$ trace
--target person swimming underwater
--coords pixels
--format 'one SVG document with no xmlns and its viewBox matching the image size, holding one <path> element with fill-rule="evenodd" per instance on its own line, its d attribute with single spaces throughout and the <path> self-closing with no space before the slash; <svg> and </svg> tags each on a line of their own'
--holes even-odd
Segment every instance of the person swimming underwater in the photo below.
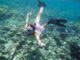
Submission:
<svg viewBox="0 0 80 60">
<path fill-rule="evenodd" d="M 46 27 L 50 24 L 54 24 L 62 27 L 67 27 L 63 24 L 61 23 L 66 23 L 67 21 L 68 20 L 60 19 L 53 19 L 51 18 L 48 22 L 43 25 L 41 25 L 39 24 L 41 15 L 43 11 L 43 7 L 46 7 L 46 4 L 45 3 L 40 1 L 41 0 L 38 0 L 38 4 L 39 2 L 38 7 L 41 7 L 39 12 L 34 22 L 32 23 L 34 24 L 28 24 L 28 21 L 29 17 L 32 13 L 31 12 L 27 14 L 26 23 L 25 30 L 27 33 L 27 38 L 33 40 L 37 40 L 38 44 L 41 46 L 46 46 L 46 44 L 42 43 L 41 39 L 40 41 L 40 36 L 44 31 Z"/>
</svg>

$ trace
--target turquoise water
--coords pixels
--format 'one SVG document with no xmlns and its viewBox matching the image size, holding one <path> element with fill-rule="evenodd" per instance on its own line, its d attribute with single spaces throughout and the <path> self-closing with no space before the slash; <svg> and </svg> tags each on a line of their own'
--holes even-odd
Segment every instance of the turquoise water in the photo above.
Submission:
<svg viewBox="0 0 80 60">
<path fill-rule="evenodd" d="M 53 18 L 64 18 L 70 20 L 71 21 L 79 22 L 80 18 L 79 17 L 80 17 L 80 2 L 79 1 L 65 1 L 65 0 L 63 1 L 62 0 L 50 0 L 50 1 L 46 1 L 46 0 L 43 1 L 46 3 L 47 7 L 46 8 L 44 8 L 44 13 L 43 14 L 45 14 L 47 12 L 47 10 L 52 11 L 52 12 L 50 12 L 50 14 L 49 15 L 52 16 Z M 17 10 L 24 13 L 24 14 L 27 14 L 27 12 L 32 11 L 32 10 L 27 9 L 27 7 L 29 7 L 33 9 L 34 12 L 33 12 L 33 14 L 38 13 L 38 12 L 40 8 L 37 5 L 38 3 L 37 3 L 37 0 L 21 0 L 20 2 L 19 0 L 10 0 L 10 1 L 8 0 L 5 1 L 4 0 L 0 1 L 0 3 L 1 5 L 7 5 L 9 7 L 9 9 L 15 9 Z M 62 16 L 59 15 L 59 14 L 62 14 Z M 56 14 L 56 16 L 53 15 Z M 54 13 L 57 12 L 57 13 Z M 57 11 L 57 10 L 59 10 Z M 26 9 L 27 9 L 27 10 Z M 36 9 L 36 10 L 35 9 Z M 37 11 L 37 12 L 36 11 Z M 46 12 L 45 11 L 46 11 Z M 35 13 L 34 13 L 35 12 Z M 66 16 L 65 16 L 66 15 Z"/>
<path fill-rule="evenodd" d="M 41 18 L 43 19 L 40 21 L 44 20 L 44 21 L 40 23 L 42 23 L 45 22 L 46 23 L 45 21 L 46 19 L 48 22 L 49 18 L 56 18 L 67 19 L 68 21 L 79 22 L 80 22 L 80 2 L 78 1 L 69 1 L 55 0 L 48 1 L 44 0 L 45 4 L 46 2 L 46 7 L 45 7 Z M 26 15 L 28 12 L 32 12 L 33 13 L 33 17 L 32 15 L 30 19 L 33 19 L 31 20 L 35 19 L 38 13 L 40 8 L 37 6 L 38 4 L 37 0 L 20 0 L 22 1 L 16 0 L 9 0 L 11 1 L 8 0 L 4 1 L 6 0 L 2 0 L 1 2 L 0 0 L 0 5 L 6 5 L 3 7 L 7 6 L 6 7 L 4 10 L 7 8 L 7 10 L 13 11 L 14 9 L 14 13 L 16 13 L 18 15 L 16 12 L 23 14 L 23 16 L 22 18 L 21 16 L 22 20 L 26 19 Z M 4 15 L 0 16 L 3 18 L 2 16 Z M 10 14 L 9 18 L 11 16 Z M 22 22 L 25 23 L 25 21 Z M 2 12 L 5 13 L 7 12 Z M 7 16 L 6 18 L 8 19 Z M 14 17 L 17 18 L 19 17 Z M 13 13 L 12 14 L 13 16 Z"/>
<path fill-rule="evenodd" d="M 80 58 L 80 1 L 73 0 L 75 1 L 69 0 L 71 1 L 67 0 L 40 0 L 46 3 L 46 8 L 45 6 L 41 17 L 40 24 L 43 24 L 48 22 L 50 18 L 59 19 L 66 19 L 68 22 L 65 24 L 67 27 L 68 32 L 66 34 L 65 30 L 66 29 L 55 25 L 50 25 L 46 28 L 44 33 L 42 34 L 40 38 L 42 42 L 43 42 L 48 45 L 45 47 L 40 47 L 37 43 L 36 41 L 32 41 L 28 39 L 27 40 L 26 33 L 24 30 L 24 27 L 26 23 L 25 24 L 26 20 L 26 17 L 27 13 L 32 12 L 32 16 L 30 16 L 29 21 L 30 24 L 33 23 L 33 22 L 37 15 L 40 9 L 41 8 L 37 6 L 38 4 L 37 0 L 0 0 L 0 59 L 3 60 L 79 60 Z"/>
</svg>

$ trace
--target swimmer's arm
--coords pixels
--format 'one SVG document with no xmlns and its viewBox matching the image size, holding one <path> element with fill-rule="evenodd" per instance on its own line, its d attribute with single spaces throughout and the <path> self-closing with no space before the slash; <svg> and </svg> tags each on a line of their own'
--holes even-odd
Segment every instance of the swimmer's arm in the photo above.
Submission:
<svg viewBox="0 0 80 60">
<path fill-rule="evenodd" d="M 26 22 L 26 27 L 28 25 L 29 15 L 27 15 Z"/>
<path fill-rule="evenodd" d="M 40 39 L 39 36 L 40 35 L 35 34 L 37 40 L 39 45 L 42 46 L 46 46 L 46 44 L 43 44 Z"/>
<path fill-rule="evenodd" d="M 41 44 L 41 41 L 38 35 L 35 35 L 39 45 Z"/>
<path fill-rule="evenodd" d="M 28 24 L 29 15 L 28 14 L 26 20 L 25 31 Z"/>
<path fill-rule="evenodd" d="M 27 26 L 28 24 L 29 16 L 33 14 L 30 12 L 27 14 L 26 23 Z"/>
</svg>

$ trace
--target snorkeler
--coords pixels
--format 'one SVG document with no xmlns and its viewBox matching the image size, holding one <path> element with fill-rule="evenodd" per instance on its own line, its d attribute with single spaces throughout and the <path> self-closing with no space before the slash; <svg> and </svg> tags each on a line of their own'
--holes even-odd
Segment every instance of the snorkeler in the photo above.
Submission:
<svg viewBox="0 0 80 60">
<path fill-rule="evenodd" d="M 32 23 L 34 24 L 28 24 L 28 21 L 29 17 L 32 13 L 31 12 L 27 14 L 26 24 L 25 29 L 27 33 L 27 38 L 31 39 L 32 40 L 37 40 L 38 44 L 41 46 L 46 46 L 46 44 L 42 43 L 40 39 L 40 35 L 44 32 L 45 28 L 50 24 L 55 24 L 62 27 L 67 27 L 63 24 L 61 23 L 66 23 L 67 21 L 68 20 L 60 19 L 51 19 L 46 23 L 43 25 L 41 25 L 39 24 L 41 15 L 43 11 L 43 7 L 47 6 L 46 5 L 46 4 L 42 2 L 39 0 L 38 1 L 40 5 L 39 4 L 39 8 L 41 6 L 40 10 L 34 22 Z M 44 6 L 44 5 L 45 5 L 45 6 Z"/>
</svg>

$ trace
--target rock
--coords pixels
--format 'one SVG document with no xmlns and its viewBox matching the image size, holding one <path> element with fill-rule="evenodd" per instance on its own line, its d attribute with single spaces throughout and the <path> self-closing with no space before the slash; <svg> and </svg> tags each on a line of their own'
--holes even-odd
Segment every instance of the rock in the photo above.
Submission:
<svg viewBox="0 0 80 60">
<path fill-rule="evenodd" d="M 49 52 L 43 49 L 40 50 L 40 51 L 43 57 L 44 56 L 48 56 L 49 54 Z"/>
<path fill-rule="evenodd" d="M 47 59 L 50 60 L 54 60 L 51 58 Z"/>
<path fill-rule="evenodd" d="M 54 50 L 54 47 L 53 46 L 49 46 L 49 50 Z"/>
<path fill-rule="evenodd" d="M 64 41 L 62 44 L 65 45 L 68 43 Z"/>
<path fill-rule="evenodd" d="M 48 53 L 52 53 L 52 50 L 48 50 Z"/>
<path fill-rule="evenodd" d="M 33 41 L 27 40 L 27 44 L 31 44 L 32 42 Z"/>
<path fill-rule="evenodd" d="M 22 35 L 22 32 L 17 32 L 18 37 L 19 36 Z"/>
<path fill-rule="evenodd" d="M 32 50 L 36 50 L 36 47 L 32 46 L 31 49 Z"/>
<path fill-rule="evenodd" d="M 56 51 L 57 54 L 61 54 L 62 53 L 62 49 L 60 48 L 59 47 Z"/>
<path fill-rule="evenodd" d="M 56 55 L 56 53 L 54 51 L 50 54 L 55 55 Z"/>
<path fill-rule="evenodd" d="M 7 14 L 9 10 L 8 6 L 4 5 L 0 5 L 0 18 L 1 16 L 0 20 L 3 20 L 9 17 Z"/>
<path fill-rule="evenodd" d="M 0 43 L 3 44 L 7 43 L 9 42 L 4 39 L 4 38 L 0 38 Z"/>
<path fill-rule="evenodd" d="M 0 59 L 3 60 L 7 60 L 7 58 L 3 56 L 0 56 Z"/>
<path fill-rule="evenodd" d="M 9 31 L 5 34 L 10 35 L 14 32 Z"/>
<path fill-rule="evenodd" d="M 69 55 L 67 55 L 67 59 L 70 60 L 71 60 L 71 56 Z"/>
<path fill-rule="evenodd" d="M 0 52 L 0 56 L 2 56 L 1 50 Z"/>
<path fill-rule="evenodd" d="M 12 27 L 10 30 L 14 32 L 16 31 L 17 27 L 15 26 L 16 27 Z"/>
<path fill-rule="evenodd" d="M 64 60 L 60 58 L 59 58 L 59 60 Z"/>
</svg>

